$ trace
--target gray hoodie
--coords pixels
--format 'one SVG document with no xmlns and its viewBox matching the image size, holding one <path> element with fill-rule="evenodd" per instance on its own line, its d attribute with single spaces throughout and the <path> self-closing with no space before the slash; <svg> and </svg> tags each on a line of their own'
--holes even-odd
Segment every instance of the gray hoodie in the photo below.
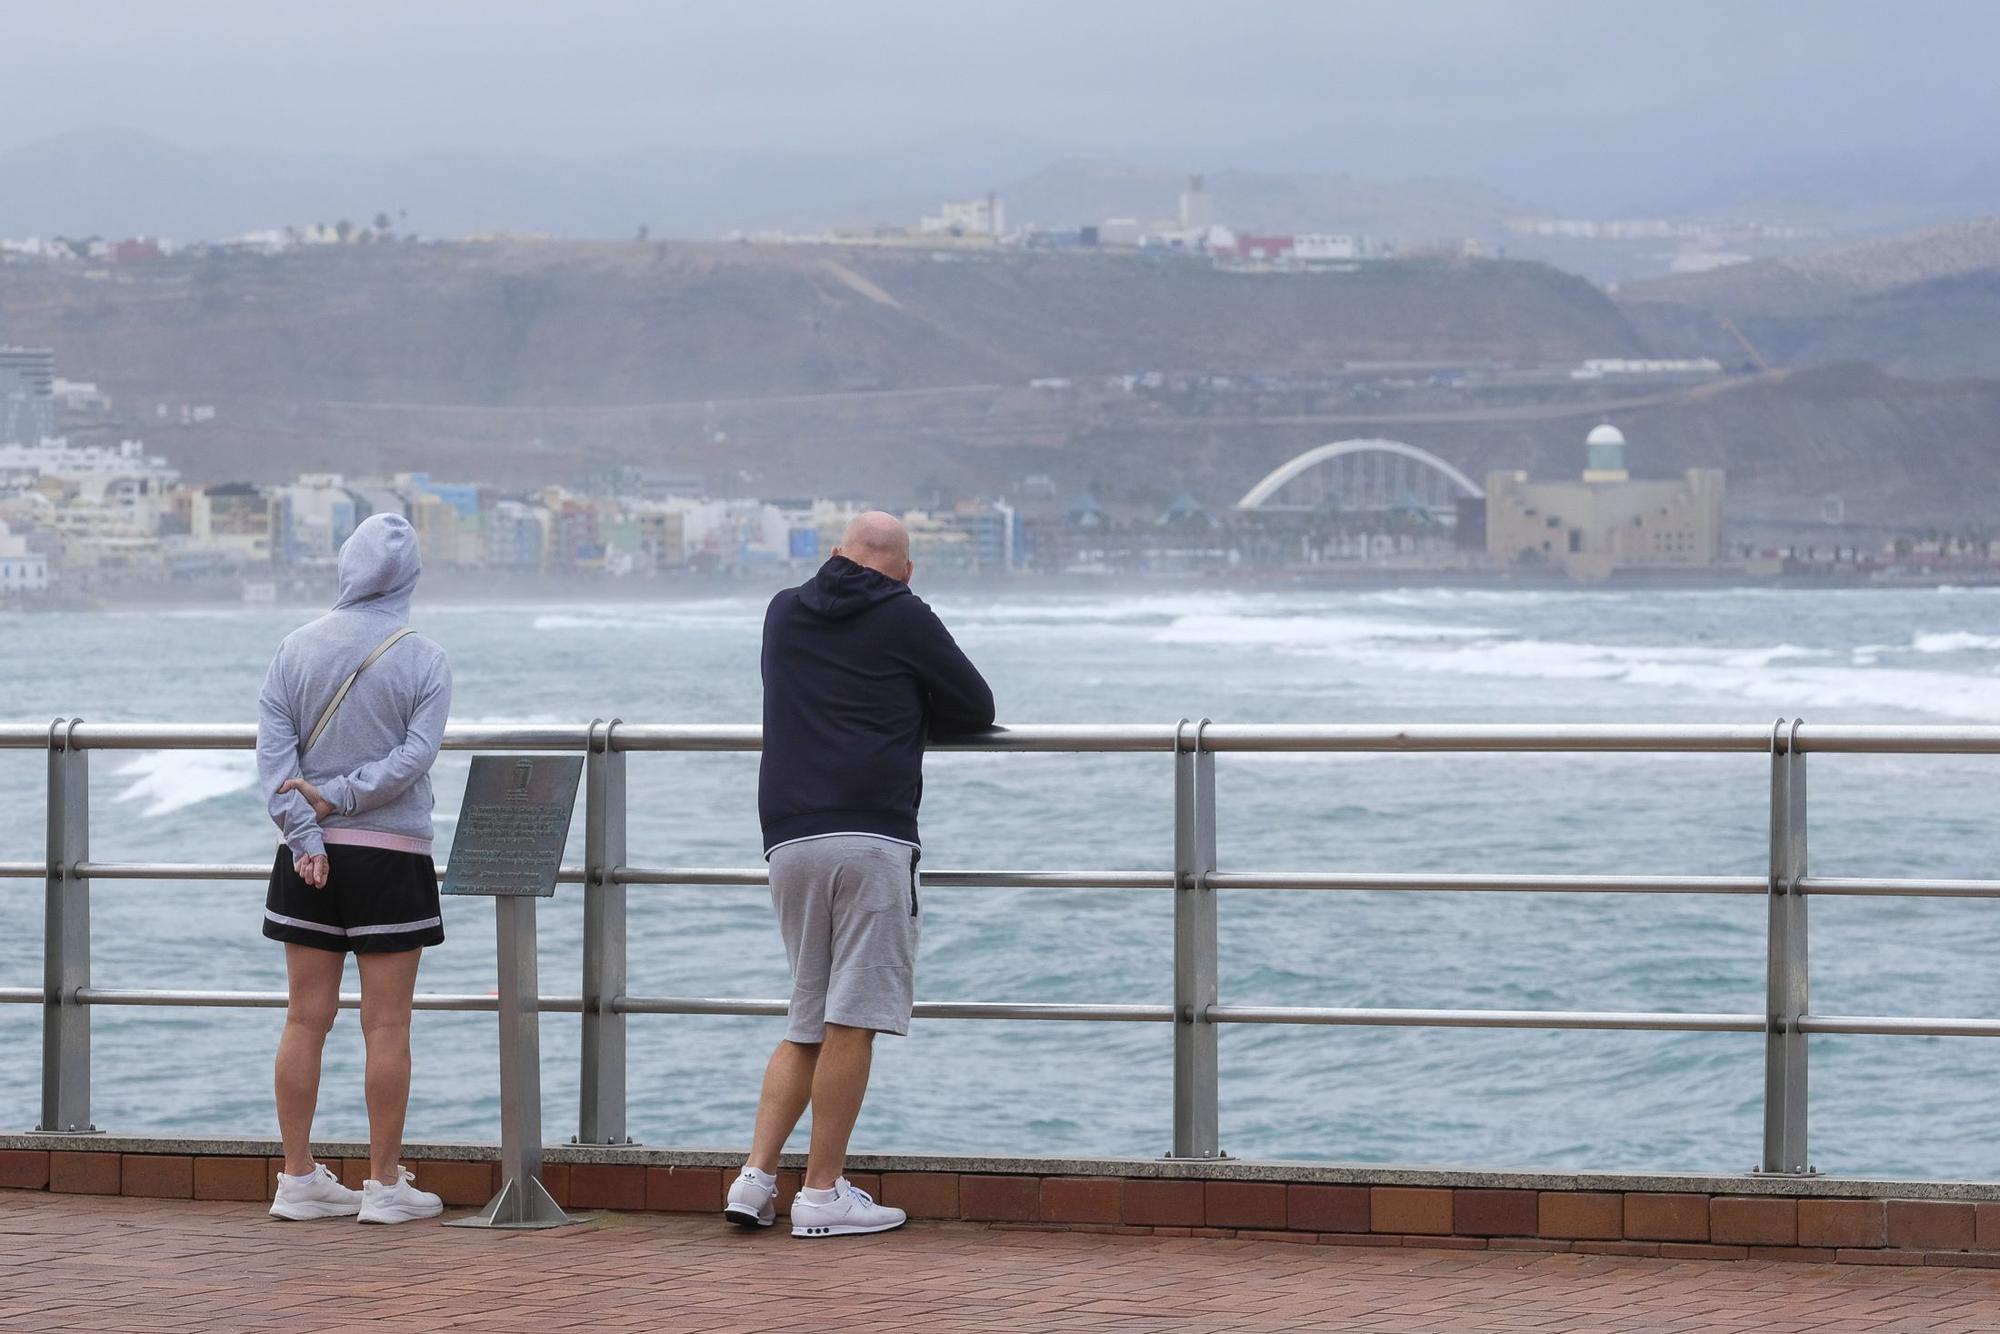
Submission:
<svg viewBox="0 0 2000 1334">
<path fill-rule="evenodd" d="M 396 629 L 406 624 L 421 565 L 415 532 L 403 517 L 381 513 L 365 520 L 342 546 L 339 558 L 340 598 L 331 611 L 287 635 L 270 666 L 260 697 L 258 768 L 271 816 L 295 855 L 320 855 L 329 840 L 426 851 L 433 836 L 430 770 L 436 759 L 450 707 L 452 683 L 447 657 L 437 644 L 414 633 L 401 640 L 362 674 L 301 766 L 299 750 L 343 681 Z M 336 809 L 321 825 L 303 796 L 277 789 L 302 773 Z"/>
</svg>

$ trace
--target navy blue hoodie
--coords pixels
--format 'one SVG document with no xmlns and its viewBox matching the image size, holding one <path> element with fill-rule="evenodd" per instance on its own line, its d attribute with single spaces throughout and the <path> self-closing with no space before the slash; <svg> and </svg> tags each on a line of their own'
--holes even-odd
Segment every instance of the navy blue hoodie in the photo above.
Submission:
<svg viewBox="0 0 2000 1334">
<path fill-rule="evenodd" d="M 917 843 L 924 745 L 931 738 L 977 733 L 992 728 L 995 712 L 992 692 L 929 606 L 901 582 L 835 555 L 806 584 L 777 593 L 767 610 L 762 653 L 764 700 L 759 802 L 766 852 L 783 843 L 829 834 L 863 833 Z"/>
</svg>

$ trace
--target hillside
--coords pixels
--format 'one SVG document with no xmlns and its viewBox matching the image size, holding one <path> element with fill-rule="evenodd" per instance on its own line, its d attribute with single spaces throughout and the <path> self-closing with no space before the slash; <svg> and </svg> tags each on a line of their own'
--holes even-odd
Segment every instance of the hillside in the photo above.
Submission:
<svg viewBox="0 0 2000 1334">
<path fill-rule="evenodd" d="M 1653 344 L 1687 355 L 1710 355 L 1734 364 L 1746 356 L 1720 323 L 1731 319 L 1771 363 L 1792 367 L 1855 360 L 1870 361 L 1899 374 L 1933 377 L 2000 375 L 2000 217 L 1872 239 L 1794 258 L 1761 261 L 1706 272 L 1632 284 L 1620 292 L 1620 304 Z"/>
<path fill-rule="evenodd" d="M 1640 476 L 1710 465 L 1729 470 L 1732 515 L 1809 522 L 1833 492 L 1856 523 L 1986 524 L 2000 508 L 2000 379 L 1925 383 L 1850 364 L 1701 383 L 1461 381 L 1395 362 L 1566 367 L 1587 356 L 1648 355 L 1674 342 L 1640 334 L 1620 308 L 1586 282 L 1531 263 L 1423 262 L 1320 275 L 1230 274 L 1186 261 L 980 253 L 702 245 L 515 244 L 506 246 L 370 247 L 273 259 L 220 259 L 148 267 L 103 280 L 21 264 L 0 268 L 0 341 L 52 342 L 64 375 L 100 381 L 128 418 L 104 432 L 139 431 L 197 480 L 281 480 L 306 469 L 364 473 L 416 468 L 513 487 L 567 480 L 620 463 L 696 471 L 725 494 L 866 494 L 892 504 L 977 493 L 1019 496 L 1031 476 L 1046 507 L 1088 489 L 1109 504 L 1159 505 L 1183 490 L 1225 506 L 1284 458 L 1327 440 L 1382 435 L 1432 449 L 1475 475 L 1520 467 L 1548 477 L 1577 471 L 1584 432 L 1606 418 L 1626 429 Z M 1880 338 L 1907 286 L 1852 297 L 1877 308 L 1867 321 L 1828 316 L 1820 337 Z M 1233 385 L 1125 392 L 1102 377 L 1156 371 L 1231 376 Z M 212 403 L 215 421 L 162 424 L 153 404 Z M 1638 313 L 1676 312 L 1692 325 L 1714 317 L 1696 306 L 1656 303 Z M 1935 327 L 1940 300 L 1925 296 L 1922 317 Z"/>
<path fill-rule="evenodd" d="M 480 405 L 603 405 L 993 383 L 1163 370 L 1311 372 L 1348 359 L 1483 360 L 1562 365 L 1590 356 L 1638 355 L 1644 348 L 1615 306 L 1586 282 L 1537 265 L 1513 263 L 1408 262 L 1328 275 L 1242 275 L 1188 260 L 947 252 L 793 247 L 521 244 L 506 246 L 385 246 L 268 259 L 219 258 L 149 267 L 128 282 L 94 282 L 19 265 L 0 270 L 0 338 L 57 345 L 64 366 L 126 394 Z"/>
</svg>

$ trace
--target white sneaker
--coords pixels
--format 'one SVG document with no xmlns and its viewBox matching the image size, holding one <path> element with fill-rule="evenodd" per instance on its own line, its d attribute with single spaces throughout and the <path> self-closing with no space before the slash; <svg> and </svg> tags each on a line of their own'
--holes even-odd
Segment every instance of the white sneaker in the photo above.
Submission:
<svg viewBox="0 0 2000 1334">
<path fill-rule="evenodd" d="M 274 1202 L 269 1211 L 272 1216 L 289 1221 L 303 1221 L 355 1215 L 361 1209 L 362 1193 L 344 1187 L 327 1167 L 316 1163 L 311 1173 L 295 1177 L 280 1173 Z"/>
<path fill-rule="evenodd" d="M 792 1233 L 793 1237 L 820 1237 L 882 1232 L 902 1226 L 907 1218 L 905 1211 L 893 1207 L 878 1205 L 868 1193 L 854 1186 L 844 1176 L 835 1182 L 833 1200 L 816 1203 L 806 1200 L 804 1190 L 794 1196 L 791 1207 Z"/>
<path fill-rule="evenodd" d="M 439 1216 L 444 1206 L 438 1195 L 420 1190 L 413 1185 L 413 1175 L 408 1168 L 398 1165 L 398 1181 L 393 1185 L 385 1185 L 372 1179 L 364 1181 L 359 1210 L 359 1221 L 365 1223 L 391 1224 Z"/>
<path fill-rule="evenodd" d="M 775 1185 L 767 1187 L 746 1167 L 730 1187 L 723 1215 L 729 1221 L 745 1227 L 772 1227 L 776 1218 L 775 1206 L 777 1191 Z"/>
</svg>

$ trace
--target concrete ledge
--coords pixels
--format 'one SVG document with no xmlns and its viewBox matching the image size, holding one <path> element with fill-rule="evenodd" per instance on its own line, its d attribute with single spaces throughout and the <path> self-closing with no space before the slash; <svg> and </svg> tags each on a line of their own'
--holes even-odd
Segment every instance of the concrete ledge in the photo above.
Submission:
<svg viewBox="0 0 2000 1334">
<path fill-rule="evenodd" d="M 1606 1192 L 1697 1193 L 1714 1195 L 1981 1201 L 2000 1201 L 2000 1183 L 1861 1177 L 1546 1171 L 1332 1163 L 1315 1161 L 952 1155 L 917 1152 L 852 1154 L 849 1164 L 858 1170 L 1199 1180 L 1293 1182 L 1331 1184 Z M 61 1150 L 180 1155 L 281 1155 L 282 1147 L 275 1139 L 39 1133 L 0 1133 L 0 1150 Z M 545 1162 L 738 1169 L 743 1161 L 742 1149 L 551 1144 L 544 1146 Z M 499 1145 L 487 1142 L 411 1142 L 403 1153 L 408 1160 L 498 1161 Z M 367 1157 L 367 1144 L 361 1141 L 315 1141 L 314 1152 L 324 1159 Z M 783 1166 L 802 1170 L 804 1154 L 786 1154 Z"/>
<path fill-rule="evenodd" d="M 1548 1251 L 1668 1257 L 2000 1267 L 2000 1184 L 1851 1178 L 1511 1172 L 1302 1163 L 872 1154 L 851 1159 L 849 1178 L 915 1217 L 1020 1227 L 1196 1237 L 1237 1237 L 1332 1245 Z M 278 1142 L 264 1139 L 0 1134 L 0 1189 L 251 1202 L 269 1199 L 281 1161 Z M 712 1213 L 742 1157 L 737 1151 L 552 1145 L 545 1147 L 545 1185 L 565 1208 Z M 456 1206 L 480 1206 L 499 1188 L 497 1145 L 429 1143 L 405 1147 L 422 1183 Z M 314 1146 L 315 1156 L 355 1186 L 367 1172 L 365 1144 L 327 1140 Z M 802 1158 L 790 1154 L 780 1170 L 780 1213 L 798 1186 Z"/>
</svg>

